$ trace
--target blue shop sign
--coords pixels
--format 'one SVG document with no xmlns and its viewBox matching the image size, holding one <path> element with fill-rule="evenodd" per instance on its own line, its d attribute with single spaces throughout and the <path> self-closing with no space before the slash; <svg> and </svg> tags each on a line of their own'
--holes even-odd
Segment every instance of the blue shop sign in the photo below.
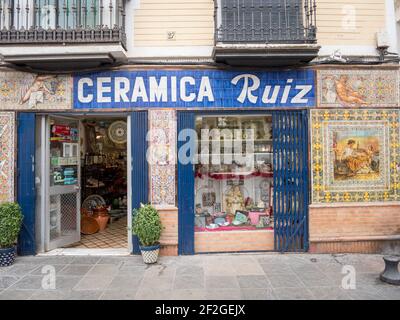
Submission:
<svg viewBox="0 0 400 320">
<path fill-rule="evenodd" d="M 153 107 L 162 108 L 252 108 L 307 107 L 315 107 L 315 74 L 313 70 L 272 71 L 268 72 L 208 70 L 183 70 L 179 71 L 161 70 L 153 70 L 149 71 L 112 71 L 89 74 L 82 74 L 74 76 L 74 109 L 126 108 L 149 108 Z"/>
</svg>

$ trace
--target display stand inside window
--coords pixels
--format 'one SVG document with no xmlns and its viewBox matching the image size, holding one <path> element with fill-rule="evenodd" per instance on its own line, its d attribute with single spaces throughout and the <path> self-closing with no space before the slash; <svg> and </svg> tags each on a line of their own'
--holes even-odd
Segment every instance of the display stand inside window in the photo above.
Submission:
<svg viewBox="0 0 400 320">
<path fill-rule="evenodd" d="M 201 159 L 196 166 L 195 171 L 195 232 L 202 232 L 250 230 L 273 230 L 273 214 L 272 210 L 273 180 L 272 120 L 272 115 L 263 115 L 261 116 L 238 116 L 216 117 L 204 116 L 196 118 L 196 128 L 199 139 L 198 143 Z M 235 161 L 239 155 L 253 157 L 251 162 L 244 163 Z M 220 163 L 215 163 L 215 156 L 219 151 Z M 253 145 L 251 152 L 246 152 L 246 145 Z M 204 164 L 204 159 L 209 153 L 209 164 Z M 214 142 L 220 140 L 217 152 Z M 231 160 L 223 158 L 227 154 L 231 156 Z M 241 145 L 240 155 L 238 152 L 237 145 Z"/>
<path fill-rule="evenodd" d="M 77 121 L 74 127 L 71 122 L 67 125 L 57 122 L 59 123 L 52 123 L 50 127 L 50 186 L 70 186 L 78 184 L 79 146 Z M 62 230 L 63 218 L 63 210 L 62 199 L 63 195 L 58 194 L 50 196 L 50 239 L 55 239 L 65 234 L 69 231 L 65 229 L 67 225 L 64 220 L 64 230 Z M 67 200 L 68 196 L 64 195 L 64 202 Z"/>
</svg>

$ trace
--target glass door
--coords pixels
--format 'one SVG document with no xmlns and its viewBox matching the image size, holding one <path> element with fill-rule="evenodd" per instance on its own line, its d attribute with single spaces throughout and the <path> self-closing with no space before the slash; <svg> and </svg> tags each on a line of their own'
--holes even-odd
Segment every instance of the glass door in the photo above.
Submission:
<svg viewBox="0 0 400 320">
<path fill-rule="evenodd" d="M 48 190 L 47 195 L 47 205 L 45 221 L 46 225 L 46 229 L 45 249 L 46 251 L 72 244 L 80 241 L 80 159 L 79 136 L 79 121 L 75 119 L 71 119 L 63 117 L 49 117 L 48 119 L 46 139 L 48 148 L 47 149 L 48 168 L 47 181 Z"/>
</svg>

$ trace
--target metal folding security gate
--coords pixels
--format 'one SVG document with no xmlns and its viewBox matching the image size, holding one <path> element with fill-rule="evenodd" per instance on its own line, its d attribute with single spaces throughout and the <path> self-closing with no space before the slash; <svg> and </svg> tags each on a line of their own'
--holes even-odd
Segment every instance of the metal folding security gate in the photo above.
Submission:
<svg viewBox="0 0 400 320">
<path fill-rule="evenodd" d="M 296 252 L 308 250 L 308 212 L 309 198 L 308 155 L 308 112 L 305 110 L 297 111 L 277 111 L 273 113 L 273 142 L 274 158 L 273 162 L 274 170 L 274 194 L 273 209 L 275 221 L 274 224 L 275 231 L 274 235 L 275 243 L 275 250 L 283 252 Z"/>
</svg>

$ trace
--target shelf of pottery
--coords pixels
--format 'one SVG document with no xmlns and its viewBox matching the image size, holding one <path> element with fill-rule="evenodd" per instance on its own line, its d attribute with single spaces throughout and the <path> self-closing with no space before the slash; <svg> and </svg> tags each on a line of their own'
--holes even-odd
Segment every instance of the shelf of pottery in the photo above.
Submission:
<svg viewBox="0 0 400 320">
<path fill-rule="evenodd" d="M 223 144 L 229 145 L 226 140 L 221 139 L 219 149 L 221 153 L 215 153 L 215 144 L 213 149 L 212 140 L 199 140 L 202 159 L 201 163 L 218 163 L 216 159 L 223 163 L 218 165 L 206 164 L 196 164 L 195 179 L 195 228 L 196 232 L 209 231 L 222 231 L 266 229 L 272 229 L 273 225 L 272 213 L 273 175 L 273 161 L 272 138 L 270 125 L 266 125 L 267 129 L 261 133 L 257 133 L 257 127 L 250 136 L 245 134 L 237 139 L 230 141 L 237 145 L 242 143 L 242 154 L 232 154 L 232 148 L 226 150 Z M 250 140 L 254 141 L 254 148 L 250 153 L 246 153 L 245 144 Z M 230 164 L 224 164 L 227 154 Z M 209 149 L 214 151 L 213 155 L 210 155 Z M 234 161 L 241 158 L 247 161 Z M 204 161 L 205 157 L 209 157 L 208 162 Z"/>
</svg>

